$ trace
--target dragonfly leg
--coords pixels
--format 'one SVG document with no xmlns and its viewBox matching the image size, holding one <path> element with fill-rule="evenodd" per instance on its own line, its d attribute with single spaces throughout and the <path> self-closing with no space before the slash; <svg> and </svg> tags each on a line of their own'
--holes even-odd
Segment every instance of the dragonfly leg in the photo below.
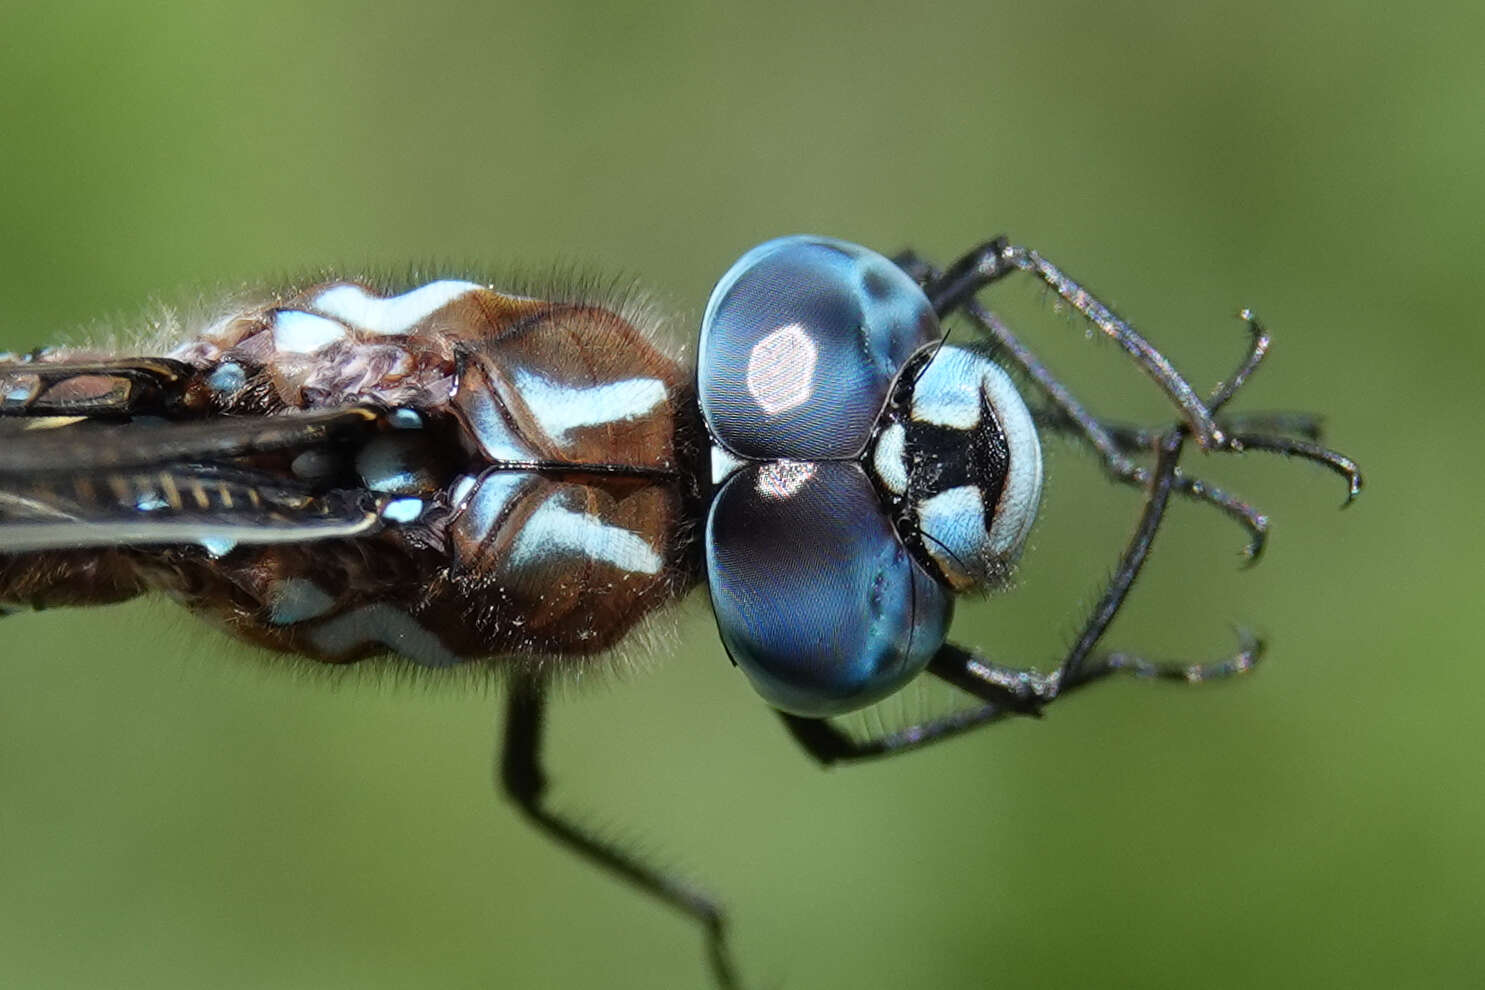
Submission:
<svg viewBox="0 0 1485 990">
<path fill-rule="evenodd" d="M 974 292 L 1019 267 L 985 259 L 999 244 L 1004 251 L 1034 254 L 993 241 L 971 252 L 945 272 L 910 250 L 893 260 L 922 286 L 941 316 L 957 310 L 965 314 L 994 346 L 996 357 L 1018 370 L 1045 399 L 1049 407 L 1040 419 L 1044 426 L 1082 439 L 1099 457 L 1109 477 L 1119 483 L 1141 488 L 1149 485 L 1149 469 L 1134 456 L 1147 451 L 1168 426 L 1157 431 L 1112 425 L 1097 418 L 1057 379 L 1030 348 L 993 313 L 975 301 Z M 1359 491 L 1362 479 L 1352 460 L 1317 445 L 1320 430 L 1319 417 L 1301 413 L 1218 414 L 1262 362 L 1270 346 L 1270 337 L 1250 311 L 1242 314 L 1249 333 L 1249 347 L 1239 368 L 1204 401 L 1204 407 L 1219 430 L 1221 452 L 1239 452 L 1248 449 L 1285 453 L 1318 462 L 1342 475 L 1348 485 L 1348 503 Z M 1176 471 L 1175 489 L 1179 494 L 1213 506 L 1244 528 L 1248 538 L 1244 553 L 1249 563 L 1256 562 L 1265 546 L 1268 516 L 1241 498 L 1199 478 Z M 1142 344 L 1157 358 L 1156 367 L 1171 368 L 1168 361 L 1147 344 Z M 1103 307 L 1101 311 L 1119 326 L 1128 327 Z M 1079 312 L 1098 324 L 1088 310 L 1079 306 Z M 1299 434 L 1299 441 L 1285 434 Z"/>
<path fill-rule="evenodd" d="M 1160 439 L 1141 517 L 1115 570 L 1073 646 L 1056 670 L 1048 673 L 997 664 L 953 643 L 944 645 L 928 667 L 932 673 L 981 699 L 982 706 L 859 741 L 827 721 L 783 714 L 784 722 L 796 741 L 823 764 L 893 755 L 941 741 L 1012 715 L 1038 715 L 1045 706 L 1070 691 L 1119 672 L 1143 677 L 1198 682 L 1236 675 L 1252 668 L 1261 654 L 1261 644 L 1248 640 L 1236 654 L 1215 663 L 1155 662 L 1124 652 L 1094 653 L 1147 559 L 1176 483 L 1176 467 L 1186 436 L 1183 428 L 1174 429 Z"/>
<path fill-rule="evenodd" d="M 1095 328 L 1113 340 L 1162 390 L 1181 412 L 1183 419 L 1203 450 L 1221 449 L 1226 438 L 1213 417 L 1213 410 L 1168 360 L 1135 329 L 1109 307 L 1035 251 L 1009 243 L 1005 238 L 995 238 L 969 251 L 937 277 L 922 281 L 924 292 L 940 317 L 975 306 L 975 296 L 980 290 L 1016 271 L 1029 272 L 1038 278 Z M 920 276 L 929 268 L 910 252 L 902 254 L 900 264 L 915 265 Z"/>
<path fill-rule="evenodd" d="M 533 675 L 515 675 L 511 684 L 503 747 L 498 759 L 500 786 L 538 828 L 551 839 L 694 919 L 704 929 L 710 966 L 717 986 L 725 989 L 738 986 L 727 940 L 727 923 L 721 906 L 704 892 L 612 843 L 600 839 L 574 820 L 549 809 L 546 799 L 548 782 L 541 758 L 548 686 Z"/>
</svg>

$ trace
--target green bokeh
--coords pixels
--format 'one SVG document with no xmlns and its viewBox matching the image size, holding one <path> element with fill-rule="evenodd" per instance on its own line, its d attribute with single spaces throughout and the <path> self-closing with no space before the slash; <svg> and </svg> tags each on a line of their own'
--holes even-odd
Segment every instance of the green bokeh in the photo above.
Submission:
<svg viewBox="0 0 1485 990">
<path fill-rule="evenodd" d="M 553 715 L 556 798 L 725 896 L 749 986 L 811 987 L 1460 985 L 1476 982 L 1485 875 L 1479 647 L 1482 315 L 1476 296 L 1485 238 L 1483 8 L 1411 10 L 1357 2 L 860 4 L 833 10 L 789 4 L 258 3 L 6 4 L 0 11 L 0 346 L 31 347 L 67 333 L 147 328 L 149 305 L 306 267 L 468 259 L 497 268 L 564 263 L 639 276 L 691 327 L 713 279 L 747 246 L 779 233 L 814 231 L 944 257 L 1001 230 L 1040 249 L 1112 297 L 1198 382 L 1215 382 L 1242 352 L 1238 307 L 1254 305 L 1274 330 L 1274 355 L 1243 400 L 1248 408 L 1314 407 L 1329 414 L 1333 440 L 1368 468 L 1370 491 L 1339 515 L 1340 484 L 1307 466 L 1249 458 L 1208 467 L 1275 517 L 1269 560 L 1240 573 L 1236 529 L 1182 505 L 1113 640 L 1171 655 L 1225 650 L 1233 622 L 1250 622 L 1271 639 L 1270 663 L 1245 684 L 1200 689 L 1111 684 L 1030 721 L 887 764 L 822 773 L 798 754 L 722 655 L 702 604 L 684 609 L 664 660 L 573 695 Z M 160 602 L 8 618 L 0 629 L 0 987 L 693 987 L 705 983 L 699 938 L 689 926 L 535 836 L 489 788 L 498 695 L 295 677 Z M 965 613 L 960 630 L 999 657 L 1047 662 L 1066 642 L 1138 507 L 1074 450 L 1051 444 L 1048 506 L 1018 591 Z M 1104 411 L 1147 419 L 1164 414 L 1154 391 L 1029 287 L 1006 286 L 1005 310 Z"/>
</svg>

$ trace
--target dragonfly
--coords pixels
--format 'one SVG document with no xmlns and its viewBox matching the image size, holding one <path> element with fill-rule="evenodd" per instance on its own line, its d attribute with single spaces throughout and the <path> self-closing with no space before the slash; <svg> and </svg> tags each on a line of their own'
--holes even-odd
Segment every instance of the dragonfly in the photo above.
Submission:
<svg viewBox="0 0 1485 990">
<path fill-rule="evenodd" d="M 1341 475 L 1349 503 L 1363 482 L 1353 460 L 1322 445 L 1318 415 L 1227 410 L 1269 351 L 1270 334 L 1245 310 L 1249 346 L 1230 377 L 1203 394 L 1129 323 L 1039 253 L 998 236 L 942 269 L 911 250 L 892 257 L 829 237 L 795 234 L 746 251 L 715 285 L 702 320 L 694 368 L 664 346 L 664 318 L 624 293 L 560 290 L 529 295 L 452 277 L 417 285 L 334 278 L 239 300 L 167 352 L 144 356 L 58 346 L 0 358 L 0 612 L 112 603 L 162 593 L 237 639 L 332 666 L 378 658 L 433 671 L 487 664 L 509 682 L 497 777 L 507 796 L 544 834 L 695 921 L 717 986 L 739 985 L 719 900 L 551 807 L 543 740 L 553 681 L 603 663 L 637 624 L 704 585 L 728 656 L 802 749 L 822 766 L 901 755 L 1010 717 L 1035 715 L 1061 697 L 1117 674 L 1195 684 L 1252 670 L 1264 645 L 1246 634 L 1230 655 L 1206 661 L 1153 660 L 1102 642 L 1144 567 L 1173 496 L 1206 503 L 1244 527 L 1248 558 L 1262 554 L 1269 517 L 1244 500 L 1186 471 L 1188 445 L 1214 456 L 1259 451 L 1315 462 Z M 1113 481 L 1141 492 L 1141 512 L 1104 588 L 1065 655 L 1047 667 L 1013 667 L 948 638 L 956 601 L 1006 589 L 1038 513 L 1044 435 L 1066 435 L 1087 447 Z M 1175 409 L 1170 423 L 1139 429 L 1099 419 L 979 297 L 985 289 L 1019 272 L 1036 279 L 1141 369 Z M 966 707 L 904 726 L 861 734 L 840 720 L 928 676 L 963 691 Z"/>
</svg>

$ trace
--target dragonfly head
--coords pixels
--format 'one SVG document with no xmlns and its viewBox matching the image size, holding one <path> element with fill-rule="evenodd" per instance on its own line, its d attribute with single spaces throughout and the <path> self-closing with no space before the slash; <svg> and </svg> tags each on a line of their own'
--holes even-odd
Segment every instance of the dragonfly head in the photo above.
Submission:
<svg viewBox="0 0 1485 990">
<path fill-rule="evenodd" d="M 889 259 L 851 243 L 800 235 L 770 241 L 747 252 L 716 285 L 702 324 L 697 376 L 698 396 L 712 443 L 713 480 L 718 485 L 708 516 L 705 548 L 709 588 L 721 635 L 732 658 L 769 702 L 783 710 L 810 716 L 832 715 L 865 706 L 896 690 L 922 670 L 944 643 L 955 594 L 1001 583 L 1025 541 L 1039 499 L 1042 457 L 1031 418 L 1009 379 L 984 353 L 944 344 L 937 316 L 919 285 Z"/>
</svg>

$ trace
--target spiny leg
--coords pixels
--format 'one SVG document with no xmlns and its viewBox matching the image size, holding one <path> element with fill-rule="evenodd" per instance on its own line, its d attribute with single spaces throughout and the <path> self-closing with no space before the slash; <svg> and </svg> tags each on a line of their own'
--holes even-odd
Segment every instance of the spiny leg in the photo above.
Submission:
<svg viewBox="0 0 1485 990">
<path fill-rule="evenodd" d="M 993 278 L 970 290 L 975 281 L 964 273 L 983 269 L 969 262 L 1000 242 L 991 242 L 966 256 L 945 274 L 910 250 L 893 260 L 921 284 L 942 317 L 957 308 L 966 314 L 995 345 L 996 352 L 1018 368 L 1046 398 L 1054 414 L 1047 422 L 1086 441 L 1100 457 L 1111 479 L 1138 488 L 1149 484 L 1148 470 L 1130 455 L 1148 449 L 1160 434 L 1153 431 L 1129 431 L 1107 425 L 1091 414 L 1009 328 L 973 298 L 973 293 Z M 1176 489 L 1181 495 L 1208 503 L 1242 526 L 1249 537 L 1243 553 L 1250 564 L 1255 563 L 1265 548 L 1268 516 L 1241 498 L 1199 478 L 1192 478 L 1176 471 Z M 1251 310 L 1239 314 L 1248 326 L 1250 344 L 1241 366 L 1207 398 L 1205 407 L 1214 417 L 1260 365 L 1272 341 Z M 1339 454 L 1311 444 L 1295 444 L 1282 437 L 1267 437 L 1253 449 L 1277 450 L 1318 461 L 1346 477 L 1353 499 L 1361 481 L 1353 462 Z M 1245 428 L 1265 430 L 1275 427 L 1316 438 L 1320 429 L 1317 417 L 1288 413 L 1214 419 L 1226 429 L 1241 419 Z M 1224 433 L 1218 449 L 1231 452 L 1242 449 Z"/>
<path fill-rule="evenodd" d="M 722 908 L 709 895 L 645 862 L 624 849 L 600 839 L 578 823 L 549 809 L 546 803 L 547 778 L 541 761 L 547 690 L 545 682 L 532 675 L 516 675 L 511 681 L 503 748 L 498 757 L 501 786 L 541 831 L 557 842 L 696 920 L 704 929 L 710 968 L 718 986 L 728 990 L 737 986 Z"/>
<path fill-rule="evenodd" d="M 779 713 L 794 739 L 822 764 L 891 756 L 954 737 L 1011 715 L 1039 715 L 1041 708 L 1062 695 L 1114 673 L 1123 672 L 1139 677 L 1178 680 L 1191 683 L 1234 676 L 1253 668 L 1262 653 L 1261 643 L 1246 639 L 1235 654 L 1213 663 L 1167 662 L 1150 661 L 1125 652 L 1098 654 L 1093 652 L 1122 605 L 1147 558 L 1175 486 L 1175 469 L 1184 439 L 1184 431 L 1178 428 L 1161 440 L 1142 515 L 1114 573 L 1076 641 L 1058 668 L 1049 673 L 1000 665 L 956 644 L 945 644 L 928 667 L 933 674 L 979 697 L 984 705 L 866 739 L 856 739 L 827 720 Z"/>
<path fill-rule="evenodd" d="M 1094 327 L 1115 341 L 1179 408 L 1194 437 L 1203 449 L 1220 449 L 1226 440 L 1208 405 L 1163 354 L 1105 304 L 1033 250 L 1013 245 L 1002 237 L 980 244 L 951 265 L 941 276 L 926 283 L 923 290 L 940 316 L 974 304 L 974 298 L 980 290 L 1018 270 L 1034 274 Z"/>
</svg>

